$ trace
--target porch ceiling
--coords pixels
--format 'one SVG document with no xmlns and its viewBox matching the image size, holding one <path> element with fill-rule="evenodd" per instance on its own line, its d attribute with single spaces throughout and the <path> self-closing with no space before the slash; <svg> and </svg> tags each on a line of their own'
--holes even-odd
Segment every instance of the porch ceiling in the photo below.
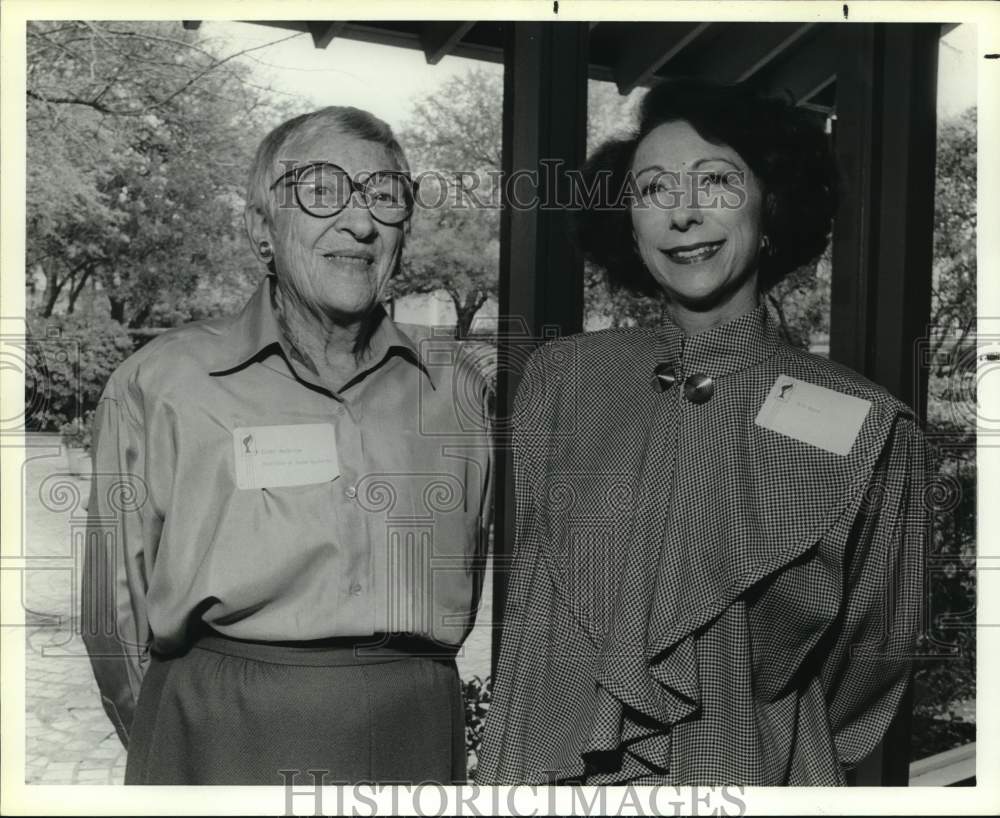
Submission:
<svg viewBox="0 0 1000 818">
<path fill-rule="evenodd" d="M 591 78 L 615 82 L 623 94 L 667 76 L 695 76 L 723 82 L 747 81 L 770 93 L 791 96 L 795 102 L 824 113 L 833 110 L 837 60 L 834 30 L 837 24 L 791 23 L 682 22 L 595 22 L 590 24 L 588 73 Z M 328 48 L 336 37 L 421 50 L 432 65 L 449 54 L 499 63 L 503 62 L 504 22 L 461 21 L 248 21 L 256 24 L 309 33 L 316 48 Z M 184 21 L 185 28 L 197 28 L 200 21 Z"/>
</svg>

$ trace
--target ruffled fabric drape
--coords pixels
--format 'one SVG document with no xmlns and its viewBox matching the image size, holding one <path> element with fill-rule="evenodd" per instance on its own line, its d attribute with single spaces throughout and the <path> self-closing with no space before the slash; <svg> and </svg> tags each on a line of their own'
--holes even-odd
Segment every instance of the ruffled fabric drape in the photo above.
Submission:
<svg viewBox="0 0 1000 818">
<path fill-rule="evenodd" d="M 921 574 L 923 444 L 909 409 L 851 371 L 782 344 L 763 307 L 720 327 L 690 338 L 667 321 L 655 330 L 612 330 L 563 339 L 540 348 L 528 365 L 515 407 L 516 544 L 502 646 L 477 779 L 480 783 L 647 782 L 682 784 L 843 784 L 845 769 L 862 758 L 880 741 L 905 688 L 919 605 Z M 872 405 L 849 454 L 842 456 L 761 427 L 754 420 L 777 376 L 789 376 L 869 401 Z M 683 381 L 692 374 L 711 376 L 715 392 L 706 403 L 693 403 L 684 396 Z M 678 384 L 662 393 L 651 387 L 653 369 L 660 363 L 671 364 Z"/>
</svg>

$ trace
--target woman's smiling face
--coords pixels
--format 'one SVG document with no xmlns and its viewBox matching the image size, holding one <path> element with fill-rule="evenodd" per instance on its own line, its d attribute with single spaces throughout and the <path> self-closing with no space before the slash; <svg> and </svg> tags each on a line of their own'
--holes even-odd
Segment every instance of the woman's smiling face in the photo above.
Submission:
<svg viewBox="0 0 1000 818">
<path fill-rule="evenodd" d="M 376 221 L 357 195 L 352 196 L 346 207 L 331 218 L 318 218 L 304 212 L 295 202 L 290 190 L 282 189 L 273 193 L 281 204 L 275 210 L 270 232 L 270 240 L 274 247 L 278 283 L 311 311 L 355 320 L 368 313 L 379 302 L 387 283 L 397 266 L 403 244 L 404 224 L 388 226 Z M 363 178 L 378 170 L 401 170 L 387 148 L 380 144 L 328 129 L 293 140 L 283 149 L 284 169 L 317 161 L 334 162 L 356 179 Z"/>
<path fill-rule="evenodd" d="M 740 155 L 729 146 L 708 142 L 686 121 L 671 121 L 654 128 L 638 145 L 631 169 L 641 195 L 632 210 L 633 232 L 640 257 L 667 297 L 671 305 L 691 312 L 715 314 L 713 324 L 734 318 L 756 306 L 757 282 L 757 260 L 761 245 L 763 193 L 759 182 Z"/>
</svg>

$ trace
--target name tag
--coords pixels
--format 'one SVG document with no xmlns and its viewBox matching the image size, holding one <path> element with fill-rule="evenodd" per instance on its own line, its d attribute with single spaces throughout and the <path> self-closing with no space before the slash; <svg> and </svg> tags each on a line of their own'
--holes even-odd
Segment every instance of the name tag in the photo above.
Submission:
<svg viewBox="0 0 1000 818">
<path fill-rule="evenodd" d="M 235 428 L 233 434 L 237 488 L 244 489 L 304 485 L 331 481 L 339 475 L 339 468 L 334 426 L 328 423 L 244 427 Z"/>
<path fill-rule="evenodd" d="M 760 426 L 824 450 L 843 456 L 848 454 L 870 410 L 872 402 L 822 387 L 788 376 L 778 376 L 756 418 L 756 423 Z"/>
</svg>

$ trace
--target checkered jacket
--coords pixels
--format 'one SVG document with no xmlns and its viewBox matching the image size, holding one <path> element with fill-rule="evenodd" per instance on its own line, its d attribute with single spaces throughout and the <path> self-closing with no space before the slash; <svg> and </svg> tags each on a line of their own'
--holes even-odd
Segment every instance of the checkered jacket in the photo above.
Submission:
<svg viewBox="0 0 1000 818">
<path fill-rule="evenodd" d="M 904 693 L 919 620 L 923 562 L 925 445 L 910 410 L 882 389 L 843 367 L 783 345 L 763 306 L 721 327 L 688 338 L 669 321 L 654 329 L 616 329 L 559 339 L 540 348 L 529 361 L 515 404 L 516 544 L 494 696 L 486 724 L 477 782 L 500 784 L 545 782 L 786 785 L 834 785 L 880 741 Z M 870 409 L 847 455 L 839 455 L 763 427 L 754 421 L 776 379 L 782 374 L 870 401 Z M 703 404 L 685 398 L 684 380 L 695 373 L 711 376 L 715 393 Z M 677 382 L 660 393 L 651 384 L 654 368 L 671 363 Z"/>
</svg>

